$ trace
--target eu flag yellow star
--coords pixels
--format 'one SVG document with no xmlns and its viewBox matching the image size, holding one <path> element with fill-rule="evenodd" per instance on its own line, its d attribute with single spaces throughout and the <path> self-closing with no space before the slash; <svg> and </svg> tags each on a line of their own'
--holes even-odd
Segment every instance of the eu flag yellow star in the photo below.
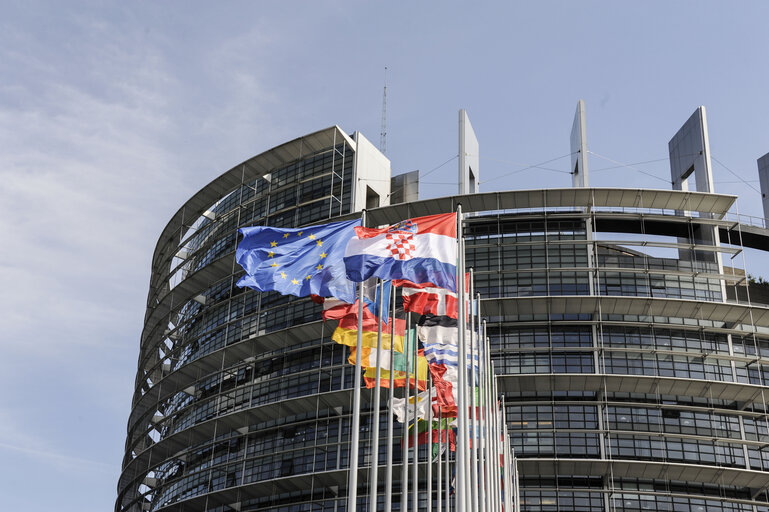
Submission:
<svg viewBox="0 0 769 512">
<path fill-rule="evenodd" d="M 238 229 L 243 238 L 238 244 L 235 260 L 246 272 L 237 282 L 237 286 L 250 288 L 260 291 L 274 291 L 281 294 L 303 297 L 313 294 L 323 297 L 336 297 L 347 302 L 355 302 L 355 284 L 347 279 L 344 258 L 347 243 L 355 234 L 355 228 L 360 226 L 360 219 L 294 228 L 282 228 L 266 226 L 255 226 Z"/>
</svg>

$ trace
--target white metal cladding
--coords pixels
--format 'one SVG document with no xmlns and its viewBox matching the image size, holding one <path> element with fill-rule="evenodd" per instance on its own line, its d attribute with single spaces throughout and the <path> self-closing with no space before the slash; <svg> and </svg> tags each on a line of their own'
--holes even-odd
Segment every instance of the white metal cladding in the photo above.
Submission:
<svg viewBox="0 0 769 512">
<path fill-rule="evenodd" d="M 746 487 L 754 489 L 766 488 L 769 484 L 769 473 L 765 472 L 715 466 L 692 465 L 676 463 L 647 461 L 589 459 L 551 459 L 523 458 L 518 460 L 519 470 L 524 474 L 552 475 L 567 474 L 606 476 L 613 474 L 614 478 L 636 478 L 649 480 L 653 479 L 702 482 L 720 485 Z"/>
<path fill-rule="evenodd" d="M 460 203 L 464 212 L 494 212 L 510 210 L 538 209 L 542 210 L 569 207 L 600 207 L 633 208 L 657 210 L 683 210 L 710 213 L 719 218 L 723 217 L 735 201 L 736 196 L 693 192 L 644 189 L 596 188 L 567 188 L 555 189 L 522 190 L 486 193 L 430 199 L 392 206 L 368 211 L 371 225 L 390 224 L 406 218 L 454 211 Z"/>
<path fill-rule="evenodd" d="M 758 401 L 767 390 L 765 386 L 741 383 L 684 378 L 637 375 L 603 374 L 515 374 L 517 375 L 500 375 L 499 387 L 501 393 L 541 392 L 577 390 L 600 393 L 609 392 L 656 394 L 699 397 L 740 402 L 746 404 Z"/>
<path fill-rule="evenodd" d="M 769 307 L 751 306 L 741 304 L 665 298 L 614 296 L 575 295 L 567 296 L 514 297 L 496 299 L 482 299 L 482 309 L 484 316 L 495 317 L 503 317 L 507 315 L 558 315 L 581 314 L 624 315 L 639 315 L 649 317 L 649 322 L 654 321 L 653 317 L 666 317 L 699 319 L 730 324 L 746 324 L 761 327 L 769 327 Z"/>
</svg>

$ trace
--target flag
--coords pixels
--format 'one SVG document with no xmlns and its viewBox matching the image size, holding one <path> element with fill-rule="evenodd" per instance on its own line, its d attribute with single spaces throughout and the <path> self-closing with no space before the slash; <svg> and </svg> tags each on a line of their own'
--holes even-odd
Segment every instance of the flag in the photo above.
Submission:
<svg viewBox="0 0 769 512">
<path fill-rule="evenodd" d="M 353 304 L 355 297 L 355 285 L 346 278 L 343 260 L 346 245 L 355 234 L 355 228 L 360 226 L 360 219 L 292 229 L 284 229 L 261 226 L 238 229 L 243 237 L 236 250 L 236 261 L 247 272 L 236 284 L 240 287 L 249 287 L 259 291 L 270 291 L 302 297 L 313 294 L 325 297 L 334 297 Z"/>
<path fill-rule="evenodd" d="M 458 320 L 447 316 L 423 315 L 418 321 L 418 335 L 423 344 L 434 344 L 451 345 L 457 348 L 458 340 Z"/>
<path fill-rule="evenodd" d="M 457 400 L 455 396 L 454 397 L 457 384 L 457 369 L 448 367 L 444 365 L 432 364 L 428 365 L 434 387 L 436 391 L 436 402 L 434 405 L 435 415 L 439 413 L 444 417 L 457 415 Z"/>
<path fill-rule="evenodd" d="M 370 333 L 365 331 L 368 327 L 364 321 L 364 331 L 363 335 L 364 341 L 361 348 L 361 367 L 375 370 L 378 365 L 384 370 L 391 370 L 390 363 L 390 345 L 388 341 L 391 337 L 391 333 L 389 329 L 387 331 L 383 330 L 382 335 L 383 344 L 381 352 L 381 363 L 377 359 L 377 350 L 378 332 L 374 332 L 373 344 L 369 345 Z M 413 342 L 407 345 L 406 338 L 406 324 L 404 319 L 396 318 L 394 321 L 391 317 L 390 322 L 393 322 L 395 333 L 395 340 L 393 354 L 393 363 L 394 369 L 398 372 L 404 372 L 408 369 L 407 364 L 406 350 L 413 350 Z M 352 343 L 348 362 L 351 364 L 356 364 L 357 352 L 356 343 Z M 413 328 L 411 338 L 414 339 Z M 352 340 L 352 332 L 348 337 Z M 357 329 L 355 332 L 357 336 Z"/>
<path fill-rule="evenodd" d="M 385 282 L 381 295 L 376 279 L 371 279 L 361 284 L 363 291 L 363 299 L 362 346 L 376 348 L 380 319 L 382 323 L 383 341 L 383 348 L 389 351 L 389 341 L 391 337 L 391 326 L 394 325 L 396 338 L 396 350 L 401 351 L 403 346 L 402 341 L 405 331 L 405 319 L 392 320 L 388 315 L 392 285 L 389 281 Z M 324 309 L 322 316 L 324 320 L 338 319 L 339 323 L 332 335 L 332 339 L 338 343 L 354 347 L 357 346 L 358 316 L 359 308 L 357 299 L 353 304 L 337 303 L 333 298 L 324 300 Z M 329 302 L 328 309 L 325 305 Z"/>
<path fill-rule="evenodd" d="M 311 296 L 312 301 L 322 305 L 323 309 L 321 315 L 324 321 L 333 320 L 338 320 L 345 316 L 354 312 L 353 308 L 356 304 L 351 304 L 333 297 L 324 298 L 313 294 Z"/>
<path fill-rule="evenodd" d="M 430 283 L 417 284 L 402 280 L 395 280 L 394 285 L 402 287 L 403 299 L 403 305 L 405 310 L 421 314 L 429 314 L 445 316 L 453 318 L 458 318 L 458 307 L 457 294 L 446 289 L 438 287 Z"/>
<path fill-rule="evenodd" d="M 390 353 L 389 346 L 386 350 L 383 346 L 381 353 L 381 363 L 378 365 L 377 356 L 377 348 L 364 346 L 361 350 L 361 364 L 363 368 L 370 369 L 374 369 L 378 366 L 383 370 L 391 370 L 390 363 Z M 405 372 L 407 368 L 406 360 L 406 356 L 403 352 L 403 344 L 402 339 L 399 341 L 396 336 L 395 348 L 392 355 L 394 369 L 398 372 Z M 355 347 L 351 347 L 350 355 L 347 361 L 351 364 L 356 364 L 357 351 Z"/>
<path fill-rule="evenodd" d="M 346 315 L 339 320 L 339 324 L 332 334 L 332 340 L 340 344 L 355 347 L 357 346 L 358 324 L 357 308 L 355 313 Z M 364 310 L 361 347 L 377 348 L 378 339 L 378 326 L 376 317 L 364 306 Z M 405 329 L 405 319 L 397 319 L 389 319 L 394 322 L 395 332 L 395 349 L 402 352 Z M 389 328 L 383 328 L 382 337 L 382 346 L 384 350 L 389 350 L 392 336 Z"/>
<path fill-rule="evenodd" d="M 395 387 L 404 387 L 408 386 L 412 387 L 416 384 L 418 390 L 423 391 L 427 389 L 427 382 L 428 364 L 422 350 L 418 350 L 417 361 L 416 383 L 412 365 L 410 372 L 400 371 L 396 370 L 393 378 Z M 364 378 L 367 388 L 375 388 L 376 367 L 371 368 L 367 368 L 364 374 Z M 389 370 L 382 370 L 380 376 L 380 386 L 389 388 Z"/>
<path fill-rule="evenodd" d="M 355 236 L 349 241 L 345 250 L 344 259 L 348 279 L 359 282 L 374 276 L 384 279 L 405 279 L 415 283 L 433 283 L 440 287 L 456 292 L 457 232 L 456 212 L 409 219 L 385 228 L 355 228 Z"/>
<path fill-rule="evenodd" d="M 429 364 L 438 365 L 444 365 L 448 367 L 458 367 L 459 356 L 457 347 L 453 345 L 446 345 L 439 343 L 434 344 L 428 343 L 424 343 L 423 345 L 426 358 Z M 477 372 L 479 358 L 478 354 L 471 354 L 468 349 L 466 356 L 467 358 L 467 366 L 468 370 L 475 369 Z M 475 364 L 471 366 L 473 359 Z"/>
<path fill-rule="evenodd" d="M 418 322 L 418 335 L 423 345 L 428 362 L 432 364 L 442 364 L 448 366 L 458 366 L 458 352 L 459 354 L 457 320 L 447 316 L 423 315 Z M 478 368 L 478 354 L 473 355 L 468 347 L 467 352 L 468 368 L 472 368 L 470 361 L 474 360 L 474 368 Z M 470 330 L 465 330 L 465 337 L 466 346 L 470 346 L 470 341 L 474 339 L 473 334 Z"/>
<path fill-rule="evenodd" d="M 414 388 L 414 374 L 400 371 L 396 371 L 393 380 L 395 388 L 404 387 L 408 386 Z M 423 391 L 427 389 L 426 375 L 427 373 L 427 364 L 425 360 L 424 365 L 421 361 L 419 364 L 418 377 L 416 383 L 418 391 Z M 375 388 L 375 382 L 376 368 L 366 368 L 364 375 L 365 386 L 369 389 Z M 380 387 L 389 388 L 389 370 L 382 370 L 380 376 Z"/>
<path fill-rule="evenodd" d="M 405 310 L 420 314 L 430 314 L 440 316 L 446 316 L 456 319 L 458 318 L 458 306 L 457 293 L 451 291 L 437 286 L 432 283 L 425 283 L 417 284 L 407 280 L 398 279 L 393 281 L 393 285 L 397 287 L 401 287 L 403 298 L 403 306 Z M 466 273 L 466 290 L 469 289 L 469 273 Z"/>
<path fill-rule="evenodd" d="M 419 445 L 428 444 L 432 440 L 436 447 L 439 442 L 445 443 L 448 436 L 449 446 L 450 451 L 456 451 L 456 433 L 447 419 L 441 420 L 439 429 L 439 422 L 436 420 L 433 421 L 431 426 L 428 421 L 424 421 L 420 419 L 417 425 L 417 433 L 418 431 L 417 441 Z M 409 443 L 409 447 L 413 447 L 413 435 L 408 434 Z M 410 430 L 414 426 L 409 426 Z"/>
<path fill-rule="evenodd" d="M 377 279 L 368 279 L 362 283 L 364 304 L 376 317 L 380 318 L 386 323 L 388 323 L 392 285 L 392 281 L 384 281 L 381 290 Z"/>
<path fill-rule="evenodd" d="M 417 418 L 421 420 L 427 419 L 428 415 L 428 409 L 431 405 L 429 399 L 429 393 L 425 391 L 413 396 L 409 396 L 407 408 L 406 405 L 406 398 L 393 397 L 390 402 L 390 406 L 393 410 L 397 422 L 402 423 L 412 422 L 414 419 L 414 405 L 416 400 L 416 408 Z M 406 410 L 404 413 L 404 407 Z"/>
</svg>

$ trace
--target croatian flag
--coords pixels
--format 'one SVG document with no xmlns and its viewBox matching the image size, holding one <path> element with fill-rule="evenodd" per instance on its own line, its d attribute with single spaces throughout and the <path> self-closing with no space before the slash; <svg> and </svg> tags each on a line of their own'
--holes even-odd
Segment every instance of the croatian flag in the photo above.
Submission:
<svg viewBox="0 0 769 512">
<path fill-rule="evenodd" d="M 405 279 L 417 284 L 428 283 L 456 292 L 457 232 L 457 222 L 456 213 L 450 213 L 409 219 L 385 228 L 355 228 L 356 235 L 347 244 L 344 259 L 347 276 L 351 281 L 360 282 L 374 276 L 384 280 Z"/>
</svg>

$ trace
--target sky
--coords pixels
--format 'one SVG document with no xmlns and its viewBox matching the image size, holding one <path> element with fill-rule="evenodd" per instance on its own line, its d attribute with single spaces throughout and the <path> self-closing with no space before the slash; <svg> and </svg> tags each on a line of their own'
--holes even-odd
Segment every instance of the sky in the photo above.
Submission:
<svg viewBox="0 0 769 512">
<path fill-rule="evenodd" d="M 0 390 L 0 492 L 5 510 L 103 511 L 113 509 L 133 389 L 153 248 L 165 224 L 185 200 L 220 174 L 248 158 L 285 141 L 335 124 L 379 144 L 386 65 L 387 153 L 395 173 L 420 169 L 422 199 L 456 193 L 458 109 L 466 108 L 480 143 L 480 186 L 482 191 L 569 186 L 569 133 L 578 99 L 586 100 L 590 185 L 670 188 L 667 142 L 699 105 L 706 105 L 716 191 L 739 196 L 739 212 L 762 217 L 755 160 L 769 151 L 769 110 L 766 21 L 769 4 L 757 0 L 734 3 L 708 1 L 368 2 L 39 1 L 4 0 L 0 28 Z M 761 263 L 746 252 L 747 271 L 761 275 Z"/>
</svg>

